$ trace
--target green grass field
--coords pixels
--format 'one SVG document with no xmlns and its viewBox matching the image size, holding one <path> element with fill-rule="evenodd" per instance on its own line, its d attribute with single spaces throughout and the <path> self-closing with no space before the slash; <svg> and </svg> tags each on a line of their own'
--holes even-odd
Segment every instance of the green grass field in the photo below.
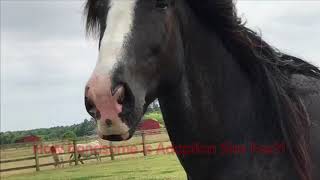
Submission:
<svg viewBox="0 0 320 180">
<path fill-rule="evenodd" d="M 96 164 L 88 164 L 58 169 L 46 170 L 38 172 L 15 175 L 4 177 L 2 179 L 11 180 L 42 180 L 55 179 L 80 180 L 93 179 L 120 180 L 143 179 L 148 180 L 157 179 L 161 180 L 165 179 L 167 180 L 186 179 L 185 173 L 183 169 L 179 163 L 175 155 L 160 155 L 154 156 L 143 157 L 128 159 L 118 160 Z"/>
<path fill-rule="evenodd" d="M 0 160 L 9 160 L 30 157 L 34 157 L 33 146 L 32 145 L 15 148 L 15 146 L 0 149 Z M 145 139 L 146 147 L 154 149 L 158 149 L 163 148 L 170 145 L 169 137 L 164 131 L 160 134 L 149 134 L 145 135 Z M 131 148 L 138 148 L 130 151 L 142 151 L 142 137 L 139 135 L 132 137 L 129 141 L 115 142 L 113 144 L 114 147 L 117 147 L 113 154 L 124 153 L 130 148 L 120 148 L 128 145 Z M 19 161 L 18 162 L 2 163 L 0 165 L 0 169 L 6 169 L 27 166 L 35 165 L 35 159 Z M 0 179 L 7 176 L 14 175 L 29 173 L 36 170 L 33 168 L 27 169 L 4 172 L 0 173 Z M 67 152 L 72 142 L 66 141 L 56 141 L 52 142 L 42 142 L 42 145 L 39 147 L 47 147 L 51 144 L 62 146 L 64 147 L 65 152 Z M 135 154 L 116 156 L 117 160 L 143 156 L 142 152 L 137 154 Z M 50 155 L 49 157 L 45 157 L 39 158 L 40 166 L 41 164 L 54 163 L 53 159 Z M 78 141 L 78 143 L 87 143 L 96 140 L 95 138 L 91 139 L 83 139 Z M 40 167 L 41 171 L 46 170 L 52 169 L 55 167 L 53 166 Z M 109 142 L 98 139 L 102 145 L 109 145 Z M 63 155 L 64 161 L 69 160 L 69 155 Z M 51 154 L 50 152 L 44 153 L 40 153 L 43 151 L 40 151 L 39 156 Z M 97 161 L 94 159 L 92 160 L 86 161 L 86 163 L 93 163 Z M 148 155 L 156 155 L 157 153 L 155 150 Z M 110 158 L 103 158 L 102 161 L 110 161 Z M 102 155 L 107 155 L 107 151 L 101 151 Z M 39 148 L 45 151 L 47 151 L 42 148 Z M 164 145 L 162 146 L 158 145 Z"/>
</svg>

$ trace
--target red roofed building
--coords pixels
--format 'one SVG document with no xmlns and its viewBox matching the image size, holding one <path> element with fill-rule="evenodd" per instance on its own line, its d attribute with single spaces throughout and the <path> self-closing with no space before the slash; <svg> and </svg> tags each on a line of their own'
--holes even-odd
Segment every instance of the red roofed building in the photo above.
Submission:
<svg viewBox="0 0 320 180">
<path fill-rule="evenodd" d="M 37 142 L 41 141 L 41 138 L 37 136 L 33 135 L 28 135 L 30 136 L 25 136 L 15 141 L 17 143 L 24 143 L 33 142 Z"/>
<path fill-rule="evenodd" d="M 160 129 L 161 127 L 159 122 L 153 119 L 146 119 L 142 121 L 139 125 L 137 129 L 140 131 L 149 131 L 147 130 L 153 131 L 149 133 L 153 133 L 151 134 L 155 133 L 159 133 L 159 131 L 154 132 L 154 131 L 151 130 L 153 130 Z"/>
</svg>

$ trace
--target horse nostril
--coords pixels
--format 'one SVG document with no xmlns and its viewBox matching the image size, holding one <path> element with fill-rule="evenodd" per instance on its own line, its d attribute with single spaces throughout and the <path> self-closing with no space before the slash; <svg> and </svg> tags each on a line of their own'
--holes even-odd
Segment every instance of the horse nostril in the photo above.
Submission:
<svg viewBox="0 0 320 180">
<path fill-rule="evenodd" d="M 95 113 L 94 117 L 93 115 L 94 119 L 99 120 L 101 117 L 100 111 L 95 108 L 94 113 L 95 111 Z"/>
<path fill-rule="evenodd" d="M 118 104 L 122 105 L 125 97 L 125 87 L 123 85 L 119 85 L 117 86 L 113 89 L 111 91 L 112 96 L 116 99 Z"/>
<path fill-rule="evenodd" d="M 91 87 L 87 86 L 85 88 L 85 98 L 88 98 L 89 96 L 89 92 L 90 88 Z"/>
<path fill-rule="evenodd" d="M 106 119 L 105 122 L 107 126 L 107 127 L 111 127 L 112 125 L 112 121 L 110 119 Z"/>
<path fill-rule="evenodd" d="M 89 97 L 85 96 L 85 106 L 87 111 L 91 116 L 97 120 L 98 119 L 100 119 L 101 115 L 99 111 L 94 104 L 90 99 Z"/>
</svg>

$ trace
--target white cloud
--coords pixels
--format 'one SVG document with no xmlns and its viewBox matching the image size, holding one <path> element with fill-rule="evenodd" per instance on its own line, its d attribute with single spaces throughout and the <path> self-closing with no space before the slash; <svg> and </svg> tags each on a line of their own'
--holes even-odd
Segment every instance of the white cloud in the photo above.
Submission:
<svg viewBox="0 0 320 180">
<path fill-rule="evenodd" d="M 50 3 L 9 3 L 5 5 L 7 9 L 1 12 L 1 104 L 1 130 L 7 130 L 26 129 L 71 124 L 81 121 L 88 116 L 84 107 L 83 97 L 85 84 L 96 62 L 97 50 L 96 44 L 91 43 L 85 39 L 83 24 L 81 21 L 81 13 L 82 3 L 78 2 L 76 6 L 72 3 Z M 13 13 L 15 18 L 11 18 Z M 73 20 L 73 24 L 68 22 Z"/>
<path fill-rule="evenodd" d="M 26 129 L 70 124 L 79 122 L 88 116 L 84 108 L 83 98 L 84 86 L 91 73 L 96 62 L 97 54 L 96 44 L 85 39 L 84 28 L 81 11 L 84 3 L 80 1 L 56 2 L 28 2 L 16 1 L 14 2 L 1 2 L 1 130 L 9 130 Z M 318 51 L 320 24 L 320 1 L 300 1 L 296 2 L 284 1 L 240 1 L 238 5 L 240 14 L 244 15 L 248 21 L 248 26 L 261 29 L 265 39 L 278 48 L 290 53 L 314 62 L 320 65 L 320 59 Z"/>
</svg>

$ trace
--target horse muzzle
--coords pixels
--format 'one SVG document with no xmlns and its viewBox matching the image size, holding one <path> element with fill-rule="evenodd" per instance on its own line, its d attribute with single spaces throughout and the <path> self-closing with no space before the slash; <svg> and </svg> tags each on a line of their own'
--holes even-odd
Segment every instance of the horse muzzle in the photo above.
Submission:
<svg viewBox="0 0 320 180">
<path fill-rule="evenodd" d="M 87 84 L 85 92 L 85 102 L 86 108 L 88 112 L 97 122 L 97 130 L 99 137 L 105 140 L 116 141 L 120 141 L 129 139 L 132 135 L 132 131 L 130 128 L 131 123 L 129 121 L 130 115 L 133 111 L 134 107 L 134 97 L 130 89 L 126 83 L 117 83 L 119 84 L 112 83 L 111 77 L 106 76 L 102 75 L 93 74 Z"/>
</svg>

